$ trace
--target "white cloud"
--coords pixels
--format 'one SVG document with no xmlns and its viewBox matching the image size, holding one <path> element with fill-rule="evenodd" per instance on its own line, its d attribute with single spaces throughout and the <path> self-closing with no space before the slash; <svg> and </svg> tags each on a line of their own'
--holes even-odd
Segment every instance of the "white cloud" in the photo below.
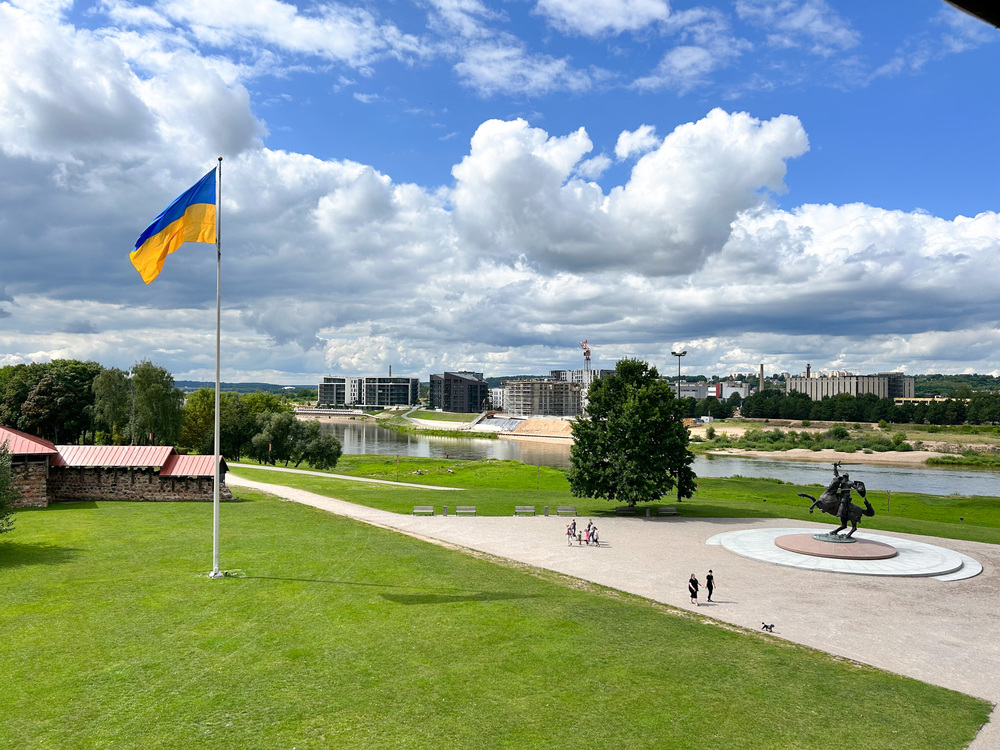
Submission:
<svg viewBox="0 0 1000 750">
<path fill-rule="evenodd" d="M 665 52 L 657 66 L 650 73 L 635 80 L 631 86 L 643 91 L 670 89 L 683 94 L 708 84 L 712 73 L 729 65 L 737 58 L 752 48 L 749 42 L 732 35 L 727 18 L 717 11 L 696 10 L 677 16 L 673 25 L 678 33 L 680 42 Z"/>
<path fill-rule="evenodd" d="M 620 162 L 634 155 L 645 153 L 659 146 L 660 140 L 656 135 L 656 127 L 644 124 L 634 131 L 621 131 L 615 146 L 615 154 Z"/>
<path fill-rule="evenodd" d="M 770 31 L 768 41 L 773 46 L 784 48 L 804 47 L 813 53 L 825 56 L 857 46 L 861 35 L 822 0 L 737 0 L 736 11 L 740 18 Z"/>
<path fill-rule="evenodd" d="M 538 0 L 537 12 L 549 19 L 551 24 L 562 31 L 594 37 L 606 34 L 618 34 L 628 31 L 637 31 L 653 24 L 667 20 L 670 14 L 670 6 L 666 0 Z"/>
<path fill-rule="evenodd" d="M 381 23 L 369 10 L 332 3 L 317 6 L 311 14 L 302 13 L 293 5 L 275 0 L 214 0 L 210 3 L 193 0 L 163 0 L 159 6 L 161 13 L 174 22 L 185 24 L 198 41 L 215 46 L 240 46 L 252 40 L 291 52 L 312 55 L 344 62 L 354 67 L 367 65 L 384 56 L 404 57 L 423 54 L 423 45 L 417 37 L 401 32 L 393 23 Z"/>
<path fill-rule="evenodd" d="M 498 93 L 535 96 L 553 91 L 584 91 L 591 87 L 591 77 L 585 72 L 573 68 L 567 59 L 529 53 L 523 45 L 507 40 L 479 44 L 465 50 L 461 61 L 454 66 L 461 80 L 484 96 L 490 96 Z"/>
</svg>

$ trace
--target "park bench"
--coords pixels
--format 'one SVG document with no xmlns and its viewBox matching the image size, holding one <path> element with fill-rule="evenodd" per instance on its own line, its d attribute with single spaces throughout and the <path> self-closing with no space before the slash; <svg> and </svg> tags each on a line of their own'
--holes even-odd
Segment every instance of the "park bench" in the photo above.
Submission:
<svg viewBox="0 0 1000 750">
<path fill-rule="evenodd" d="M 568 515 L 577 516 L 577 510 L 576 506 L 557 506 L 557 515 Z"/>
<path fill-rule="evenodd" d="M 634 507 L 628 506 L 619 506 L 615 508 L 615 514 L 619 516 L 635 516 L 636 512 Z"/>
<path fill-rule="evenodd" d="M 434 515 L 434 510 L 433 506 L 413 506 L 413 515 Z"/>
<path fill-rule="evenodd" d="M 522 515 L 530 515 L 535 516 L 536 511 L 534 506 L 515 506 L 515 516 Z"/>
<path fill-rule="evenodd" d="M 678 512 L 675 507 L 660 507 L 657 511 L 657 516 L 667 516 L 678 515 Z"/>
<path fill-rule="evenodd" d="M 476 506 L 457 506 L 455 511 L 456 515 L 469 515 L 476 516 Z"/>
</svg>

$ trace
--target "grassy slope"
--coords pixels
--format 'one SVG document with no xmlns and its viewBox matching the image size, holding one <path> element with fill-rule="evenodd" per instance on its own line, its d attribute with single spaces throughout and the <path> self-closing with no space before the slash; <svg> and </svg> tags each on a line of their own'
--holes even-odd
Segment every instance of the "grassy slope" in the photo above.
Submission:
<svg viewBox="0 0 1000 750">
<path fill-rule="evenodd" d="M 0 539 L 0 683 L 6 687 L 0 718 L 5 745 L 12 747 L 274 748 L 577 747 L 584 735 L 588 746 L 626 748 L 826 748 L 843 733 L 845 716 L 833 706 L 850 707 L 850 746 L 857 748 L 964 748 L 990 711 L 983 701 L 837 659 L 772 638 L 721 627 L 648 601 L 534 571 L 525 571 L 264 496 L 242 493 L 247 499 L 223 507 L 222 544 L 226 568 L 239 570 L 238 577 L 209 581 L 211 508 L 198 503 L 80 503 L 18 513 L 16 533 Z"/>
</svg>

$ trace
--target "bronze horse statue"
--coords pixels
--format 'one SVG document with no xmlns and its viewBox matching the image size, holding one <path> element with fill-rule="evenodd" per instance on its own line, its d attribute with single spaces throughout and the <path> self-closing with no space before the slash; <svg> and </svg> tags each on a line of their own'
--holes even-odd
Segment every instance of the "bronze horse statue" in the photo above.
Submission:
<svg viewBox="0 0 1000 750">
<path fill-rule="evenodd" d="M 818 506 L 822 512 L 837 516 L 841 521 L 841 526 L 831 533 L 835 537 L 850 524 L 852 528 L 844 537 L 850 539 L 857 529 L 857 524 L 863 516 L 874 517 L 874 510 L 870 503 L 865 499 L 866 491 L 864 483 L 859 481 L 851 481 L 847 472 L 841 475 L 838 470 L 842 462 L 833 463 L 834 478 L 827 486 L 819 499 L 805 493 L 796 493 L 801 497 L 807 498 L 813 501 L 809 509 L 810 514 Z M 851 493 L 852 489 L 863 498 L 865 509 L 851 502 Z"/>
</svg>

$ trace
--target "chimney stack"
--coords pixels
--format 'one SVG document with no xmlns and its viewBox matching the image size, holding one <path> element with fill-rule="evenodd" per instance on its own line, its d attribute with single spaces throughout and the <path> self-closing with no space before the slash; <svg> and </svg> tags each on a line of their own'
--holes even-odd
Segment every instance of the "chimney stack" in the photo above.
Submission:
<svg viewBox="0 0 1000 750">
<path fill-rule="evenodd" d="M 764 365 L 765 364 L 761 363 L 760 368 L 759 391 L 763 393 L 764 387 Z"/>
<path fill-rule="evenodd" d="M 807 379 L 811 377 L 811 364 L 807 364 L 806 373 L 805 377 L 807 378 Z"/>
</svg>

